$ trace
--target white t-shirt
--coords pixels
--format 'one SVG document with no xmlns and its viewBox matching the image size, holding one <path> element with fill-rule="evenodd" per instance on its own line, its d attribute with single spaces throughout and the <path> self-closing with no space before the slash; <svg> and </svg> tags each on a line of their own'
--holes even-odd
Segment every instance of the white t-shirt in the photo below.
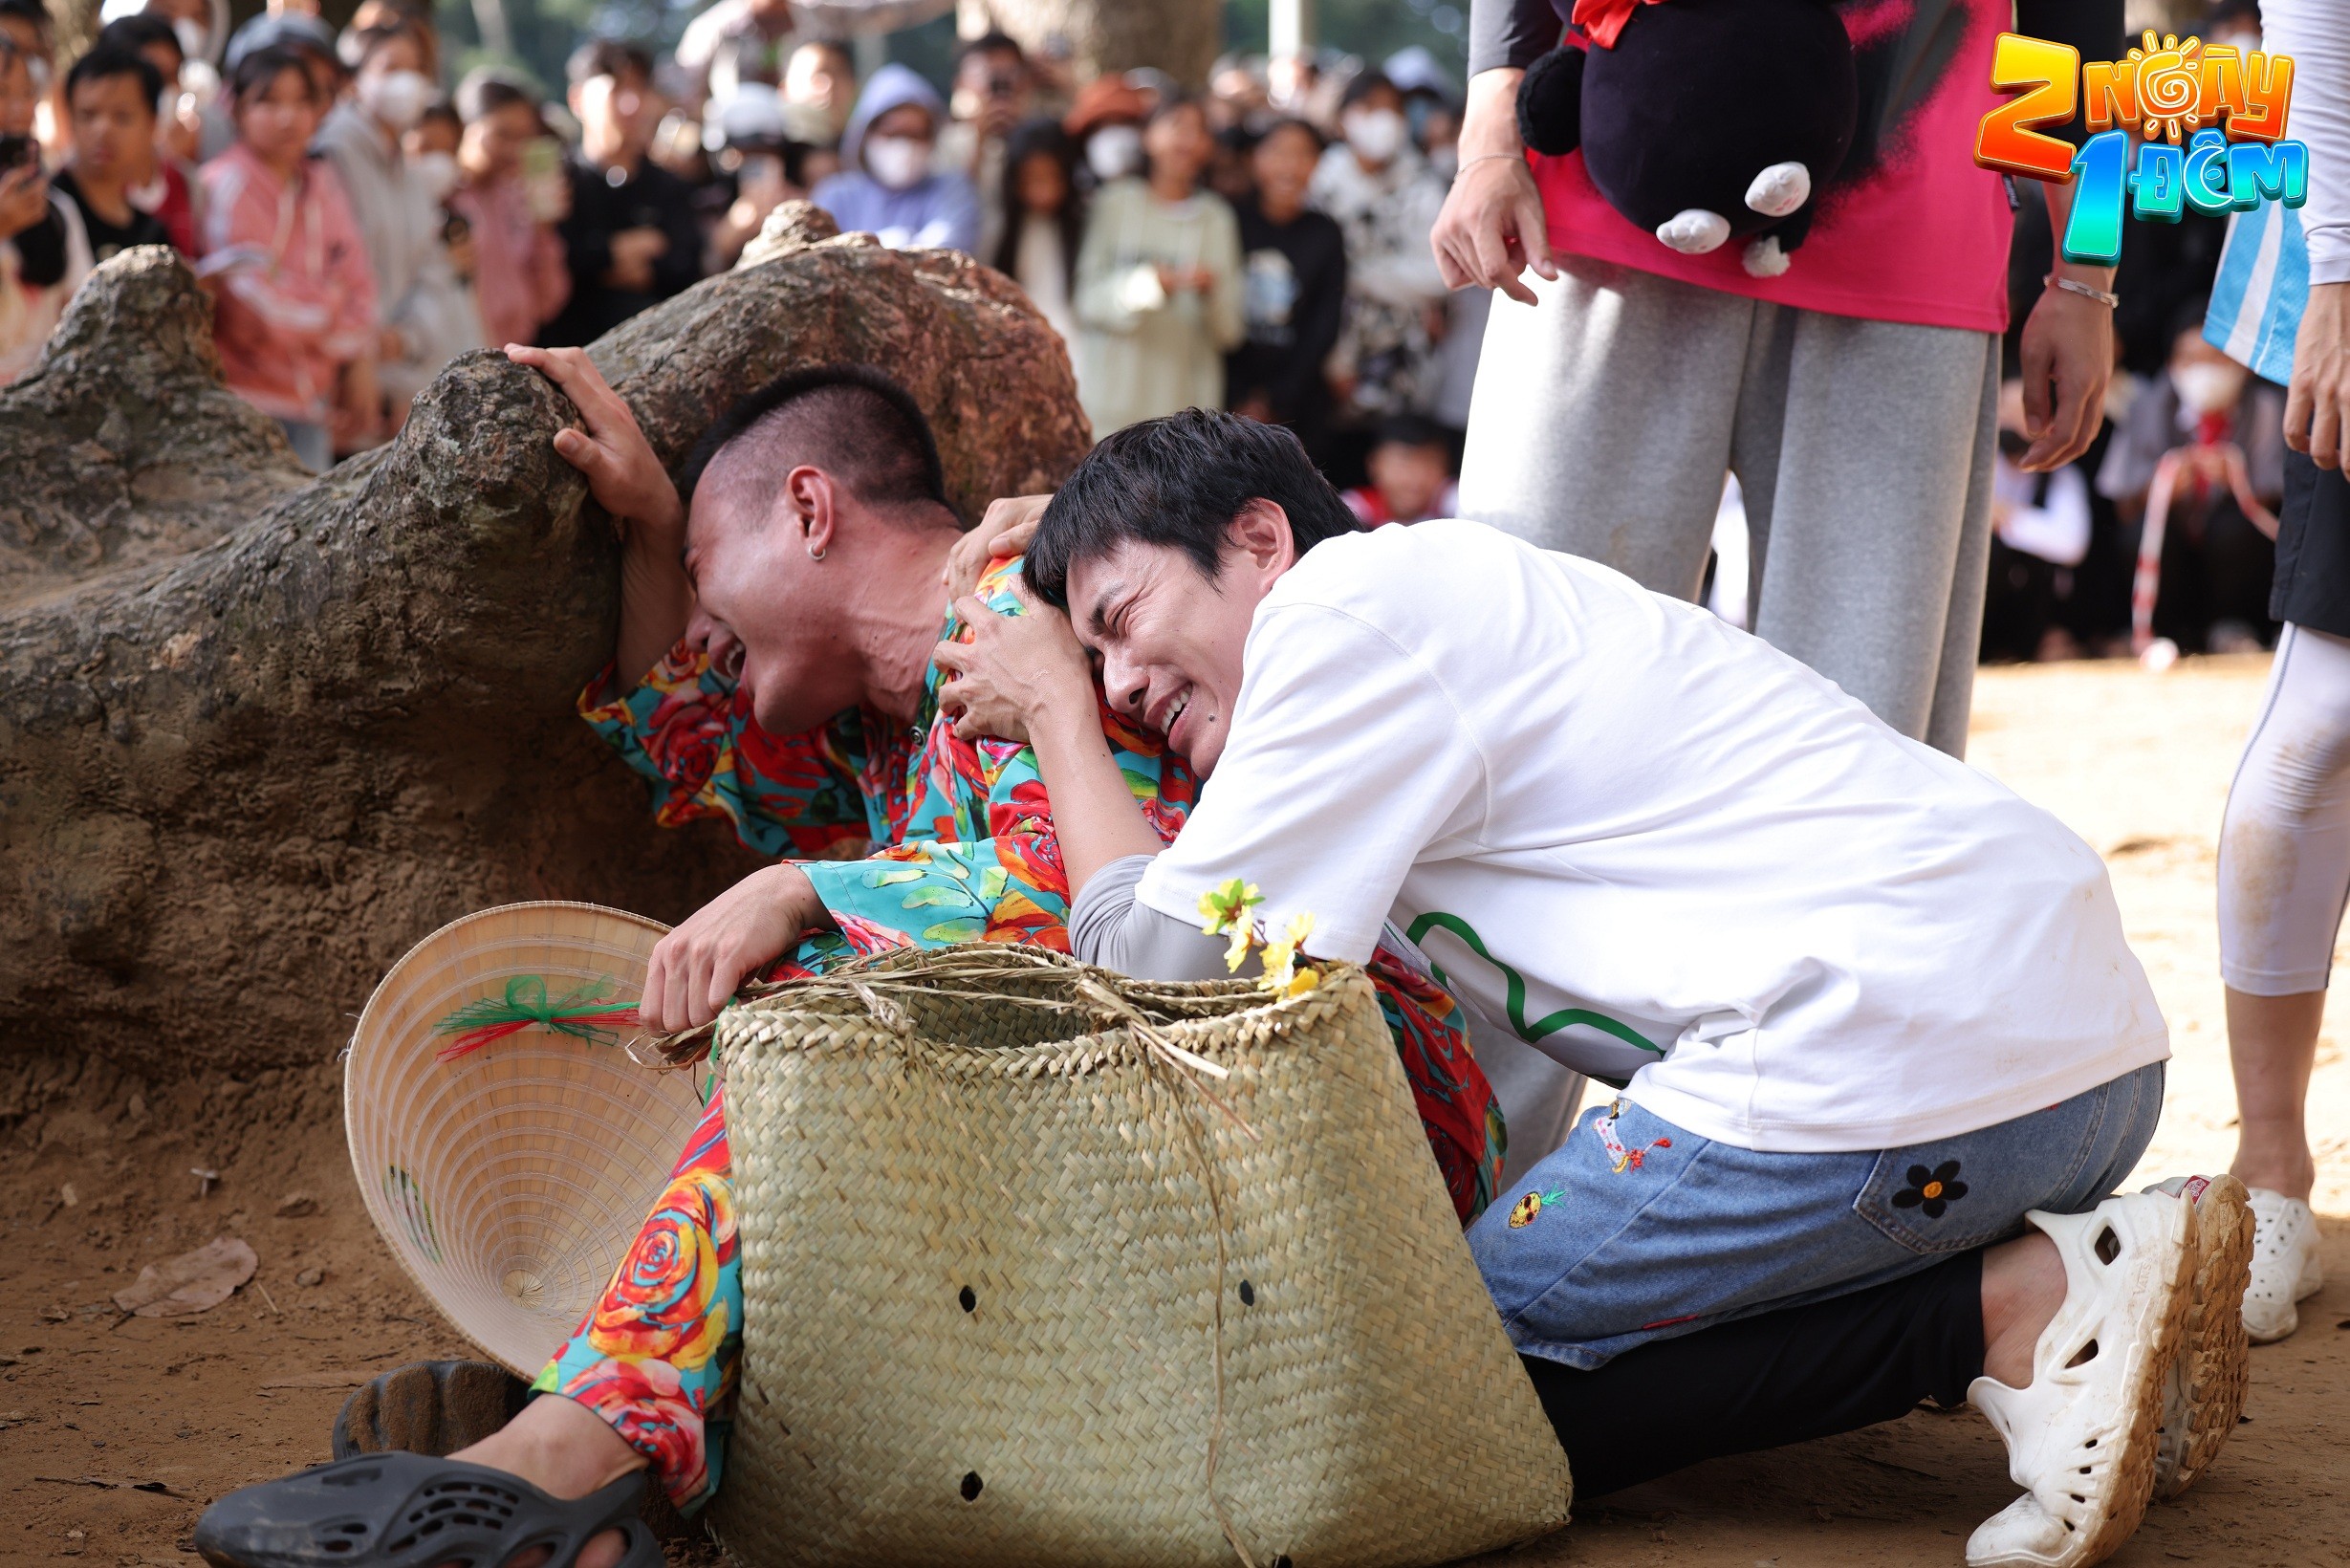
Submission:
<svg viewBox="0 0 2350 1568">
<path fill-rule="evenodd" d="M 1361 962 L 1389 917 L 1424 946 L 1466 1005 L 1571 1065 L 1621 1079 L 1634 1102 L 1701 1136 L 1761 1151 L 1860 1151 L 1954 1136 L 2045 1107 L 2169 1055 L 2164 1019 L 2123 932 L 2102 861 L 2060 822 L 1959 761 L 1899 735 L 1830 682 L 1758 640 L 1590 561 L 1539 550 L 1478 523 L 1443 519 L 1322 542 L 1279 581 L 1254 613 L 1228 746 L 1185 829 L 1136 889 L 1143 905 L 1194 921 L 1199 895 L 1237 875 L 1261 885 L 1273 928 L 1303 910 L 1316 917 L 1310 953 Z"/>
</svg>

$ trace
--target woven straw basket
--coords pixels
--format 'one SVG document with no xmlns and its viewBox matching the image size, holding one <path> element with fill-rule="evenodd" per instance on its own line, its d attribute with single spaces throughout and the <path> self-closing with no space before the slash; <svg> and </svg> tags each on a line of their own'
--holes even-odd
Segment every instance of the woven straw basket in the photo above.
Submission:
<svg viewBox="0 0 2350 1568">
<path fill-rule="evenodd" d="M 638 997 L 649 954 L 666 927 L 633 915 L 577 903 L 533 903 L 490 909 L 446 926 L 401 959 L 372 995 L 355 1034 L 345 1075 L 345 1117 L 354 1168 L 370 1215 L 394 1253 L 455 1326 L 489 1354 L 525 1377 L 534 1376 L 609 1280 L 702 1112 L 688 1075 L 648 1071 L 619 1047 L 532 1026 L 447 1062 L 437 1058 L 451 1041 L 434 1026 L 469 1003 L 501 997 L 514 977 L 537 977 L 555 996 L 598 980 L 620 1002 Z"/>
<path fill-rule="evenodd" d="M 1538 1535 L 1567 1520 L 1568 1467 L 1471 1263 L 1370 984 L 1344 967 L 1306 996 L 1274 1004 L 1244 984 L 1143 986 L 1034 950 L 997 946 L 894 955 L 731 1010 L 719 1019 L 744 1264 L 746 1363 L 718 1528 L 733 1553 L 754 1564 L 1182 1565 L 1333 1567 L 1439 1562 Z"/>
</svg>

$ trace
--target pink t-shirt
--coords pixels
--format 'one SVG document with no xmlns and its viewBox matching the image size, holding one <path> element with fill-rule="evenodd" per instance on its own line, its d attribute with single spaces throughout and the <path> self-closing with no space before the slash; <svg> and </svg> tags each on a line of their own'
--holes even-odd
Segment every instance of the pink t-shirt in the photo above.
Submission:
<svg viewBox="0 0 2350 1568">
<path fill-rule="evenodd" d="M 2012 0 L 1855 0 L 1839 9 L 1860 59 L 1863 115 L 1867 116 L 1872 75 L 1906 82 L 1912 102 L 1891 89 L 1872 149 L 1866 123 L 1856 140 L 1855 158 L 1825 195 L 1808 235 L 1780 277 L 1753 278 L 1740 264 L 1745 242 L 1735 239 L 1703 255 L 1678 253 L 1616 212 L 1591 185 L 1579 151 L 1556 159 L 1530 154 L 1554 249 L 1621 264 L 1714 290 L 1841 316 L 2001 333 L 2007 325 L 2006 271 L 2012 217 L 2001 177 L 1971 163 L 1979 119 L 2005 98 L 1988 85 L 1994 40 L 2012 22 Z"/>
</svg>

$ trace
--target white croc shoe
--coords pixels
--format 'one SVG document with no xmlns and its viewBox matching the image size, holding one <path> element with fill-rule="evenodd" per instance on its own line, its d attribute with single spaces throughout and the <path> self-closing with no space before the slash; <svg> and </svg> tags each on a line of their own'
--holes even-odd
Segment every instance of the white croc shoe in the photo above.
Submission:
<svg viewBox="0 0 2350 1568">
<path fill-rule="evenodd" d="M 2165 1388 L 2183 1338 L 2195 1257 L 2189 1243 L 2191 1208 L 2165 1194 L 2135 1194 L 2108 1199 L 2088 1214 L 2066 1216 L 2033 1210 L 2025 1218 L 2056 1245 L 2069 1282 L 2065 1298 L 2034 1346 L 2032 1383 L 2019 1390 L 1984 1376 L 1969 1385 L 1969 1401 L 1985 1413 L 2008 1446 L 2011 1477 L 2027 1492 L 1975 1530 L 1967 1546 L 1969 1568 L 2072 1568 L 2103 1560 L 2135 1532 L 2151 1496 Z"/>
<path fill-rule="evenodd" d="M 2194 1265 L 2183 1343 L 2166 1383 L 2155 1469 L 2155 1497 L 2167 1500 L 2181 1495 L 2214 1460 L 2241 1417 L 2250 1366 L 2242 1305 L 2253 1246 L 2254 1222 L 2247 1190 L 2237 1177 L 2176 1177 L 2144 1189 L 2182 1198 L 2193 1206 L 2190 1243 Z"/>
<path fill-rule="evenodd" d="M 2250 1204 L 2258 1226 L 2243 1310 L 2248 1337 L 2252 1343 L 2270 1343 L 2291 1337 L 2298 1326 L 2296 1302 L 2316 1293 L 2323 1283 L 2317 1224 L 2309 1205 L 2272 1190 L 2256 1188 L 2250 1190 Z"/>
</svg>

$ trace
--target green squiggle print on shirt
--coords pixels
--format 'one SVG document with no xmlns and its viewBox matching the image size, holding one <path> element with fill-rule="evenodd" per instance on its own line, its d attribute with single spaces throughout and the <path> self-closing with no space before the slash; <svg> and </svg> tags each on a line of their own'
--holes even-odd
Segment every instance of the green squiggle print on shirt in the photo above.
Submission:
<svg viewBox="0 0 2350 1568">
<path fill-rule="evenodd" d="M 1462 918 L 1447 913 L 1430 911 L 1413 920 L 1405 935 L 1418 944 L 1428 929 L 1440 927 L 1454 935 L 1504 976 L 1507 989 L 1506 1005 L 1509 1022 L 1521 1039 L 1531 1044 L 1551 1034 L 1578 1024 L 1593 1027 L 1629 1045 L 1663 1057 L 1667 1053 L 1626 1025 L 1603 1014 L 1583 1009 L 1561 1009 L 1530 1025 L 1525 1018 L 1526 985 L 1519 972 L 1491 955 L 1473 927 Z M 1440 983 L 1451 984 L 1431 959 L 1431 968 Z"/>
</svg>

